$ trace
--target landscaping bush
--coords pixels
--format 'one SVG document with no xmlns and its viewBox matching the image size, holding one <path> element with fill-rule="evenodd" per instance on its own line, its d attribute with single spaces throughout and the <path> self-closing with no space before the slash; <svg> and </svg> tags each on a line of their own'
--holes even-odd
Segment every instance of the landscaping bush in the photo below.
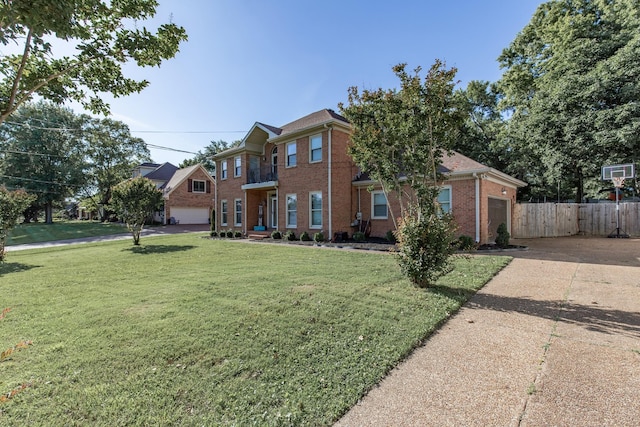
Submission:
<svg viewBox="0 0 640 427">
<path fill-rule="evenodd" d="M 210 233 L 210 237 L 217 237 L 218 233 L 215 231 L 211 231 Z"/>
<path fill-rule="evenodd" d="M 281 239 L 282 237 L 281 231 L 275 230 L 271 233 L 271 238 L 277 240 Z"/>
<path fill-rule="evenodd" d="M 294 233 L 292 230 L 288 230 L 285 234 L 285 239 L 289 241 L 295 241 L 296 239 L 295 231 Z"/>
<path fill-rule="evenodd" d="M 396 238 L 395 234 L 392 230 L 388 230 L 385 236 L 385 239 L 391 243 L 396 243 Z"/>
<path fill-rule="evenodd" d="M 453 234 L 455 227 L 451 215 L 434 213 L 415 216 L 407 212 L 401 219 L 397 234 L 399 250 L 397 256 L 402 273 L 406 276 L 418 287 L 425 288 L 433 285 L 439 277 L 451 271 L 450 257 L 456 249 Z"/>
<path fill-rule="evenodd" d="M 324 241 L 324 236 L 322 232 L 316 232 L 313 237 L 313 240 L 318 243 L 319 243 Z"/>
<path fill-rule="evenodd" d="M 238 230 L 234 232 L 234 237 L 237 238 L 242 238 L 242 232 Z"/>
<path fill-rule="evenodd" d="M 501 248 L 505 248 L 509 246 L 509 243 L 510 235 L 507 229 L 507 225 L 505 223 L 501 223 L 498 227 L 497 231 L 497 235 L 495 241 L 496 245 Z"/>
<path fill-rule="evenodd" d="M 460 250 L 467 251 L 475 249 L 475 243 L 474 239 L 470 236 L 466 235 L 460 235 L 458 241 L 458 247 Z"/>
<path fill-rule="evenodd" d="M 234 231 L 232 229 L 228 229 L 226 233 L 226 237 L 231 238 L 235 237 L 234 236 Z"/>
<path fill-rule="evenodd" d="M 309 242 L 307 241 L 312 241 L 312 239 L 307 231 L 304 231 L 300 236 L 300 241 Z"/>
<path fill-rule="evenodd" d="M 366 239 L 366 237 L 364 233 L 359 231 L 353 234 L 353 237 L 354 241 L 359 242 L 364 242 Z"/>
</svg>

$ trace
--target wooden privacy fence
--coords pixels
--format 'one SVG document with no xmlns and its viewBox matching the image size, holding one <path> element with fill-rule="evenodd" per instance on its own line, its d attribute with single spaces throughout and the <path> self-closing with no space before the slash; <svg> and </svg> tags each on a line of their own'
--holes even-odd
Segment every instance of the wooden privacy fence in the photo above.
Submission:
<svg viewBox="0 0 640 427">
<path fill-rule="evenodd" d="M 615 203 L 543 203 L 539 204 L 526 203 L 515 205 L 513 211 L 512 230 L 512 237 L 519 238 L 556 237 L 578 235 L 608 236 L 612 233 L 616 233 L 617 213 Z M 620 232 L 635 237 L 640 236 L 640 202 L 624 202 L 619 204 Z"/>
</svg>

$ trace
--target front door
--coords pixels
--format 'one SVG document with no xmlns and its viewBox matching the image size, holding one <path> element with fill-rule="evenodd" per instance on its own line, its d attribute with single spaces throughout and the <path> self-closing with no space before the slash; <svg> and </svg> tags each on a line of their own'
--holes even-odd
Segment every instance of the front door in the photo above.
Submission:
<svg viewBox="0 0 640 427">
<path fill-rule="evenodd" d="M 278 216 L 277 205 L 277 196 L 274 192 L 269 195 L 269 223 L 271 228 L 276 229 L 277 229 L 278 225 L 277 216 Z"/>
</svg>

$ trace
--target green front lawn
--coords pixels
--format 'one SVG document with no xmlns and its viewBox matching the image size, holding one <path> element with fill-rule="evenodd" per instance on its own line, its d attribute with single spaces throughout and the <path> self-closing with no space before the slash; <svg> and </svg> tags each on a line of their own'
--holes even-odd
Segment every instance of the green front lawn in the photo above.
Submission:
<svg viewBox="0 0 640 427">
<path fill-rule="evenodd" d="M 131 240 L 15 252 L 10 252 L 6 263 L 0 266 L 0 308 L 12 308 L 0 322 L 0 351 L 28 339 L 34 343 L 0 362 L 0 393 L 18 392 L 0 405 L 0 425 L 330 425 L 416 347 L 466 300 L 510 260 L 506 257 L 481 256 L 457 259 L 455 271 L 441 280 L 439 289 L 426 291 L 414 288 L 402 277 L 392 256 L 388 254 L 211 240 L 195 234 L 142 238 L 140 247 L 133 247 Z"/>
<path fill-rule="evenodd" d="M 116 234 L 127 233 L 127 229 L 122 224 L 112 223 L 103 223 L 95 221 L 57 221 L 51 224 L 37 223 L 20 224 L 10 232 L 7 241 L 7 246 L 60 240 Z"/>
</svg>

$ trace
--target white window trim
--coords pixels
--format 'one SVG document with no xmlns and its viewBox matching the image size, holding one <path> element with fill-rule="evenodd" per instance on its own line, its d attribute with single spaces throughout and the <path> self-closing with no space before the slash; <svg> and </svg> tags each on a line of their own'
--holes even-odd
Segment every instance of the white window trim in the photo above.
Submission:
<svg viewBox="0 0 640 427">
<path fill-rule="evenodd" d="M 222 180 L 226 180 L 228 176 L 228 165 L 227 160 L 222 160 L 221 163 L 221 170 L 220 175 Z"/>
<path fill-rule="evenodd" d="M 206 193 L 206 181 L 204 180 L 197 180 L 193 179 L 192 182 L 192 192 L 201 194 Z M 200 182 L 203 183 L 203 187 L 202 191 L 198 190 L 196 190 L 195 186 L 196 182 Z"/>
<path fill-rule="evenodd" d="M 242 161 L 241 156 L 235 156 L 234 159 L 234 177 L 241 177 L 242 175 Z M 238 172 L 239 169 L 239 174 Z M 238 164 L 239 162 L 239 166 Z"/>
<path fill-rule="evenodd" d="M 290 194 L 286 194 L 285 201 L 285 216 L 286 228 L 297 228 L 297 221 L 298 217 L 297 213 L 298 213 L 297 195 L 296 193 L 292 193 Z M 289 199 L 290 197 L 294 197 L 296 201 L 296 224 L 290 224 L 289 221 Z"/>
<path fill-rule="evenodd" d="M 385 191 L 379 190 L 375 190 L 371 192 L 371 219 L 388 219 L 388 215 L 389 211 L 388 201 L 384 192 Z M 376 194 L 381 194 L 384 196 L 387 203 L 386 206 L 386 214 L 383 216 L 375 216 L 375 205 L 374 203 L 375 199 L 374 195 Z"/>
<path fill-rule="evenodd" d="M 438 195 L 438 199 L 440 194 L 444 189 L 448 189 L 449 193 L 449 201 L 448 199 L 449 210 L 445 212 L 443 211 L 445 213 L 451 213 L 452 211 L 452 202 L 453 194 L 451 185 L 443 185 L 445 186 L 441 186 Z"/>
<path fill-rule="evenodd" d="M 224 200 L 221 200 L 221 207 L 220 216 L 221 226 L 228 226 L 228 203 L 226 199 L 222 199 Z M 224 219 L 225 209 L 222 207 L 226 205 L 226 211 L 227 221 L 223 221 Z"/>
<path fill-rule="evenodd" d="M 296 167 L 297 165 L 297 141 L 291 141 L 293 142 L 286 143 L 285 146 L 285 164 L 286 168 Z M 295 158 L 296 156 L 296 163 L 292 165 L 289 164 L 289 151 L 288 147 L 292 145 L 296 146 Z"/>
<path fill-rule="evenodd" d="M 318 163 L 322 162 L 322 149 L 323 147 L 322 134 L 317 134 L 309 137 L 309 163 Z M 320 139 L 320 146 L 319 151 L 320 149 L 320 159 L 316 160 L 312 160 L 312 151 L 313 153 L 312 144 L 312 139 L 317 137 L 321 138 Z"/>
<path fill-rule="evenodd" d="M 323 225 L 323 214 L 322 195 L 322 191 L 313 191 L 309 193 L 309 229 L 322 229 Z M 312 199 L 313 195 L 320 195 L 320 224 L 312 224 L 313 218 Z"/>
<path fill-rule="evenodd" d="M 242 199 L 238 198 L 234 200 L 234 226 L 242 226 Z M 239 213 L 240 213 L 240 222 L 235 222 L 238 217 L 238 213 Z M 238 205 L 237 202 L 240 202 L 240 211 L 238 212 L 237 208 Z"/>
</svg>

